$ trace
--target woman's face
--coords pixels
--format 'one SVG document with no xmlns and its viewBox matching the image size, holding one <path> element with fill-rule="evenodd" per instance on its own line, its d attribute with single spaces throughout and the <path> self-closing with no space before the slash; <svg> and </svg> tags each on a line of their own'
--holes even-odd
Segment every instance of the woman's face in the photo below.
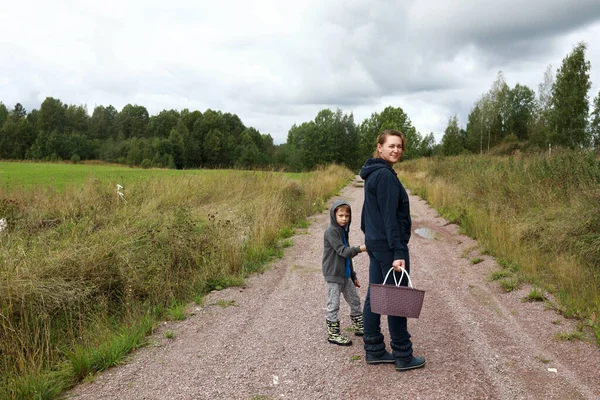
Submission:
<svg viewBox="0 0 600 400">
<path fill-rule="evenodd" d="M 393 135 L 387 135 L 384 144 L 378 144 L 377 147 L 378 152 L 381 158 L 391 164 L 398 162 L 403 152 L 403 142 L 401 137 Z"/>
</svg>

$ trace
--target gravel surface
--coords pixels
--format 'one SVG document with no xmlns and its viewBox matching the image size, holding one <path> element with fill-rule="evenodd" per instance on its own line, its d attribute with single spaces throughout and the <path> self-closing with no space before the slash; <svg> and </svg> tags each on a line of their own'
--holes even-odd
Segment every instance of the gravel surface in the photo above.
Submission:
<svg viewBox="0 0 600 400">
<path fill-rule="evenodd" d="M 93 399 L 569 399 L 600 399 L 600 349 L 588 341 L 567 342 L 554 339 L 555 334 L 576 331 L 575 322 L 561 317 L 542 303 L 525 303 L 520 300 L 530 291 L 528 287 L 505 294 L 498 284 L 487 279 L 499 267 L 492 257 L 482 254 L 475 241 L 458 233 L 458 228 L 442 218 L 422 200 L 411 195 L 413 228 L 427 228 L 437 233 L 435 239 L 427 239 L 413 233 L 410 243 L 412 279 L 417 288 L 427 290 L 421 318 L 408 320 L 415 353 L 427 359 L 425 368 L 399 373 L 390 365 L 365 365 L 362 339 L 347 333 L 355 343 L 347 348 L 326 342 L 325 313 L 326 287 L 321 274 L 322 234 L 329 221 L 328 211 L 314 216 L 308 229 L 298 231 L 292 247 L 286 249 L 284 258 L 273 262 L 268 271 L 249 278 L 245 287 L 212 292 L 206 296 L 204 308 L 192 304 L 186 321 L 163 323 L 150 340 L 151 344 L 132 355 L 125 364 L 102 373 L 91 383 L 83 383 L 67 394 L 70 398 Z M 350 240 L 352 245 L 360 245 L 364 239 L 359 227 L 363 188 L 350 185 L 340 194 L 354 206 Z M 361 286 L 359 293 L 364 301 L 368 284 L 368 255 L 362 254 L 353 259 Z M 351 326 L 348 307 L 343 300 L 340 314 L 343 329 Z M 164 339 L 166 329 L 175 333 L 175 339 Z M 473 266 L 469 260 L 479 256 L 485 260 Z"/>
</svg>

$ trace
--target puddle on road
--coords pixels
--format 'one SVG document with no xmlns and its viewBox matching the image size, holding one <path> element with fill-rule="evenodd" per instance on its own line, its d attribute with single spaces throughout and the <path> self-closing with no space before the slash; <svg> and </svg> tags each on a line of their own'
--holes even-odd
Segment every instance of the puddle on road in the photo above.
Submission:
<svg viewBox="0 0 600 400">
<path fill-rule="evenodd" d="M 427 239 L 433 240 L 440 239 L 441 235 L 437 232 L 431 229 L 422 227 L 420 228 L 415 229 L 415 233 L 420 236 Z"/>
</svg>

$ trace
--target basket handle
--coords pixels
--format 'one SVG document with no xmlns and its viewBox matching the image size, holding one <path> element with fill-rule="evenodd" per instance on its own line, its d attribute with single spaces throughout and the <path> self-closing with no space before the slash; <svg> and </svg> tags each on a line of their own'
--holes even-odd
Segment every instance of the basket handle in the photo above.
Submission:
<svg viewBox="0 0 600 400">
<path fill-rule="evenodd" d="M 400 279 L 398 281 L 395 274 L 396 270 L 392 267 L 387 273 L 383 282 L 383 284 L 385 284 L 390 273 L 393 271 L 393 276 L 395 283 L 396 286 L 399 287 L 405 274 L 408 279 L 409 287 L 413 288 L 413 285 L 409 275 L 403 267 L 402 272 Z"/>
</svg>

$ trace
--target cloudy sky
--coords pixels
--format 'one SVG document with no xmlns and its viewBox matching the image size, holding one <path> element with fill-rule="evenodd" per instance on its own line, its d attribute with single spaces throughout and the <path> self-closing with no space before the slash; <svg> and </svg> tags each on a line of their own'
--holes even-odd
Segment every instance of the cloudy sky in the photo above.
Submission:
<svg viewBox="0 0 600 400">
<path fill-rule="evenodd" d="M 536 91 L 548 64 L 555 69 L 580 40 L 588 44 L 587 59 L 592 63 L 590 101 L 600 88 L 600 0 L 433 0 L 429 1 L 305 0 L 291 2 L 272 0 L 219 1 L 87 0 L 33 0 L 4 2 L 0 8 L 0 100 L 11 109 L 19 101 L 28 111 L 38 107 L 48 95 L 70 104 L 86 104 L 91 115 L 94 106 L 111 104 L 119 110 L 128 103 L 146 106 L 151 116 L 164 109 L 219 110 L 237 114 L 245 124 L 272 135 L 276 143 L 285 143 L 290 126 L 314 119 L 319 110 L 340 108 L 346 113 L 352 112 L 357 123 L 390 105 L 402 107 L 422 135 L 433 131 L 438 142 L 450 116 L 456 113 L 462 126 L 476 99 L 489 89 L 499 70 L 503 72 L 510 87 L 521 82 Z"/>
</svg>

